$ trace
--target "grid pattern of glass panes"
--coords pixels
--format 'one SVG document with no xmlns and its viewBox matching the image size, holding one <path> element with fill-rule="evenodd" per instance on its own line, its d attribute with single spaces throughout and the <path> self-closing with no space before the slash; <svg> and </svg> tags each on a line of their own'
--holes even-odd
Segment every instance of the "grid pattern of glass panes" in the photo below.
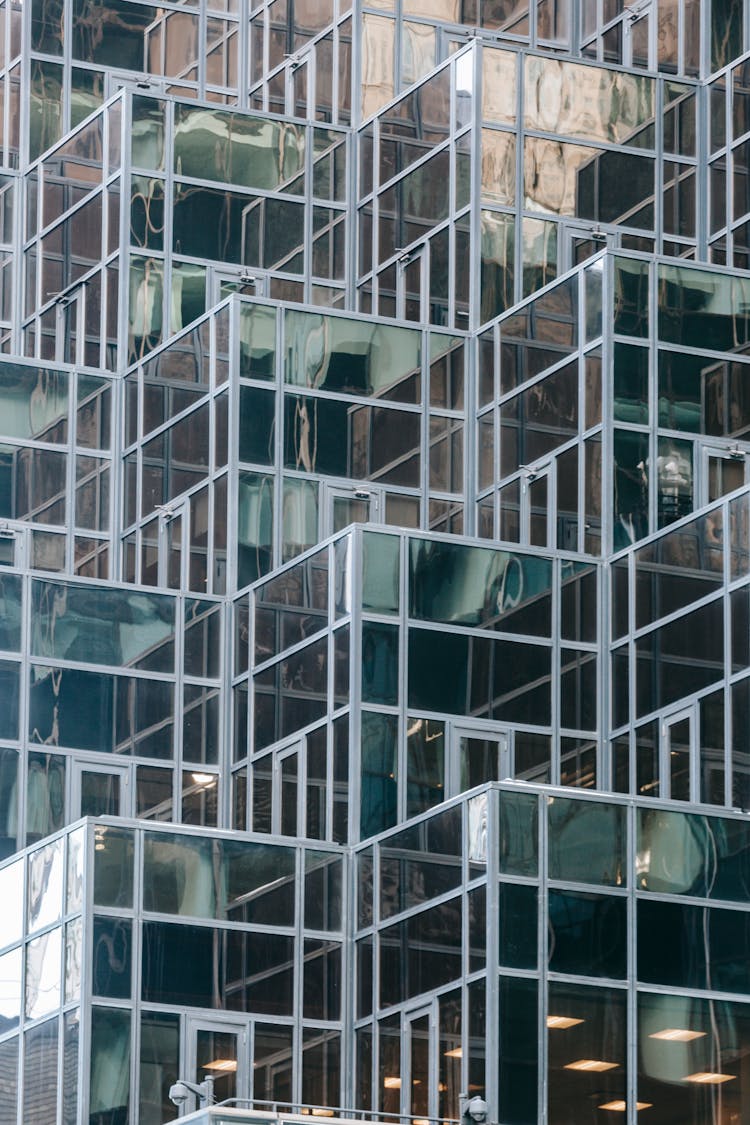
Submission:
<svg viewBox="0 0 750 1125">
<path fill-rule="evenodd" d="M 241 588 L 356 519 L 462 533 L 468 488 L 465 424 L 466 338 L 359 317 L 300 310 L 243 299 L 226 303 L 128 373 L 125 382 L 125 434 L 124 575 L 126 580 L 221 593 Z"/>
<path fill-rule="evenodd" d="M 598 567 L 521 549 L 495 548 L 446 538 L 407 536 L 364 528 L 344 535 L 255 586 L 235 604 L 234 758 L 234 823 L 240 828 L 341 841 L 369 837 L 476 785 L 511 777 L 589 788 L 600 786 L 599 731 L 606 711 L 597 652 L 599 591 Z"/>
<path fill-rule="evenodd" d="M 9 570 L 6 563 L 0 571 L 2 617 L 0 679 L 4 705 L 0 719 L 0 852 L 5 856 L 79 818 L 96 812 L 213 827 L 226 822 L 221 776 L 225 766 L 224 708 L 220 674 L 223 639 L 223 605 L 217 600 L 151 592 L 88 580 L 72 582 L 57 576 L 30 578 Z"/>
</svg>

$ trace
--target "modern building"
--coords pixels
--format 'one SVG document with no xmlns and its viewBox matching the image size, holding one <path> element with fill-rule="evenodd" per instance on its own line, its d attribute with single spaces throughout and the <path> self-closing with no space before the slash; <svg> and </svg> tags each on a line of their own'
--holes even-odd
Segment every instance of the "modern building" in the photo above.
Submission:
<svg viewBox="0 0 750 1125">
<path fill-rule="evenodd" d="M 1 0 L 0 14 L 0 1123 L 11 1125 L 298 1125 L 311 1117 L 476 1125 L 748 1125 L 750 1104 L 750 0 L 193 0 L 158 5 L 127 0 Z"/>
</svg>

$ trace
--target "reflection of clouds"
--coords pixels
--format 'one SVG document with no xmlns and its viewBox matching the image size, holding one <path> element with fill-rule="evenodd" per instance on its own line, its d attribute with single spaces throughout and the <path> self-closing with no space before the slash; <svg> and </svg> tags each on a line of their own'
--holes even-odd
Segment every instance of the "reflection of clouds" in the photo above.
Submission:
<svg viewBox="0 0 750 1125">
<path fill-rule="evenodd" d="M 395 22 L 391 19 L 365 14 L 362 18 L 362 54 L 361 58 L 362 78 L 362 116 L 366 117 L 375 112 L 393 98 L 394 86 Z"/>
<path fill-rule="evenodd" d="M 435 45 L 436 29 L 429 25 L 404 22 L 402 26 L 402 81 L 404 85 L 416 82 L 427 74 L 435 66 L 436 58 Z"/>
<path fill-rule="evenodd" d="M 65 1002 L 79 999 L 82 962 L 82 924 L 81 919 L 77 918 L 66 927 L 65 963 L 64 970 L 65 992 Z"/>
<path fill-rule="evenodd" d="M 578 170 L 599 154 L 599 150 L 550 140 L 527 137 L 524 146 L 524 205 L 527 209 L 563 215 L 575 215 L 577 211 Z"/>
<path fill-rule="evenodd" d="M 511 206 L 515 203 L 515 179 L 516 147 L 514 134 L 486 130 L 482 130 L 482 197 L 494 202 Z"/>
<path fill-rule="evenodd" d="M 25 1004 L 26 1016 L 31 1019 L 50 1013 L 60 1006 L 60 977 L 62 944 L 61 939 L 61 931 L 59 927 L 28 943 L 26 955 L 26 1000 Z"/>
<path fill-rule="evenodd" d="M 59 840 L 31 854 L 29 861 L 29 890 L 28 923 L 30 932 L 54 921 L 60 916 L 62 905 L 63 875 L 63 841 Z"/>
<path fill-rule="evenodd" d="M 525 127 L 596 141 L 626 143 L 645 124 L 653 121 L 655 83 L 651 77 L 618 73 L 600 68 L 546 58 L 528 57 L 525 63 Z"/>
<path fill-rule="evenodd" d="M 478 862 L 487 862 L 487 818 L 488 800 L 487 793 L 482 793 L 468 802 L 469 827 L 469 859 Z"/>
</svg>

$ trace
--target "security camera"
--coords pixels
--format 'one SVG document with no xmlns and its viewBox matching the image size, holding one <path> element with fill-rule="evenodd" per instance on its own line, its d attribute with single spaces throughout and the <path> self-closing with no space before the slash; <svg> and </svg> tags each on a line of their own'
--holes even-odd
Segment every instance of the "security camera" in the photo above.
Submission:
<svg viewBox="0 0 750 1125">
<path fill-rule="evenodd" d="M 186 1102 L 190 1096 L 190 1092 L 184 1082 L 178 1082 L 170 1086 L 169 1093 L 169 1098 L 176 1106 L 180 1106 Z"/>
<path fill-rule="evenodd" d="M 183 1105 L 191 1096 L 195 1096 L 201 1104 L 209 1104 L 213 1100 L 212 1095 L 212 1083 L 205 1082 L 199 1085 L 185 1080 L 180 1080 L 172 1085 L 169 1090 L 169 1099 L 178 1107 Z"/>
<path fill-rule="evenodd" d="M 477 1123 L 477 1125 L 482 1125 L 486 1122 L 488 1115 L 488 1107 L 486 1102 L 480 1097 L 477 1096 L 470 1099 L 466 1107 L 465 1112 L 469 1122 Z"/>
</svg>

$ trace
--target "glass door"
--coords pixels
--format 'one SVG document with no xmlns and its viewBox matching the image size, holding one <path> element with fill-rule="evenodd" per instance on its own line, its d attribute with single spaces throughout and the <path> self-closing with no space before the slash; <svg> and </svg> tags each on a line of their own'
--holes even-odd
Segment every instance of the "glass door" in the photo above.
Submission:
<svg viewBox="0 0 750 1125">
<path fill-rule="evenodd" d="M 490 781 L 499 781 L 513 776 L 512 746 L 509 732 L 455 725 L 452 729 L 450 763 L 452 793 L 462 792 Z"/>
<path fill-rule="evenodd" d="M 323 519 L 324 525 L 321 530 L 322 538 L 340 531 L 352 523 L 382 522 L 383 502 L 382 491 L 369 485 L 359 488 L 354 488 L 325 486 L 325 501 L 323 507 Z"/>
<path fill-rule="evenodd" d="M 114 764 L 100 765 L 74 761 L 72 775 L 72 819 L 76 819 L 80 816 L 131 816 L 131 766 L 127 764 Z"/>
<path fill-rule="evenodd" d="M 309 107 L 314 106 L 314 102 L 310 95 L 310 83 L 315 69 L 309 65 L 313 54 L 312 48 L 306 46 L 289 58 L 285 78 L 285 89 L 286 113 L 298 117 L 307 118 Z M 314 111 L 310 116 L 314 118 Z"/>
<path fill-rule="evenodd" d="M 694 708 L 679 712 L 663 720 L 661 726 L 661 783 L 658 796 L 670 799 L 686 801 L 699 799 L 696 772 L 697 755 L 694 751 L 696 720 Z"/>
<path fill-rule="evenodd" d="M 401 1113 L 420 1122 L 437 1117 L 438 1105 L 436 1022 L 436 1014 L 432 1005 L 426 1009 L 404 1014 L 402 1041 L 402 1067 L 403 1081 L 401 1085 Z"/>
<path fill-rule="evenodd" d="M 748 477 L 746 454 L 738 447 L 733 451 L 718 448 L 704 447 L 703 452 L 703 459 L 701 479 L 703 494 L 702 503 L 710 503 L 747 483 Z"/>
<path fill-rule="evenodd" d="M 546 548 L 553 545 L 552 527 L 553 523 L 551 516 L 555 506 L 552 494 L 552 477 L 549 464 L 536 468 L 528 467 L 522 481 L 521 493 L 522 541 L 527 544 Z"/>
<path fill-rule="evenodd" d="M 561 273 L 573 268 L 602 250 L 615 245 L 615 237 L 607 232 L 601 231 L 595 222 L 578 224 L 572 223 L 563 223 L 562 238 L 562 250 Z"/>
<path fill-rule="evenodd" d="M 56 306 L 56 326 L 55 359 L 61 363 L 83 364 L 83 321 L 84 287 L 80 286 L 58 299 Z"/>
<path fill-rule="evenodd" d="M 207 1080 L 212 1087 L 213 1101 L 217 1103 L 230 1099 L 248 1097 L 248 1029 L 246 1025 L 217 1020 L 206 1021 L 188 1016 L 186 1032 L 187 1066 L 185 1074 L 189 1081 L 201 1085 Z M 186 1105 L 185 1112 L 198 1107 Z"/>
<path fill-rule="evenodd" d="M 426 296 L 429 286 L 425 284 L 426 274 L 426 248 L 421 246 L 400 257 L 397 264 L 397 317 L 416 322 L 426 319 Z"/>
<path fill-rule="evenodd" d="M 185 502 L 175 507 L 161 511 L 158 523 L 159 542 L 158 547 L 158 582 L 160 586 L 167 586 L 172 589 L 183 589 L 187 582 L 187 552 L 188 506 Z"/>
<path fill-rule="evenodd" d="M 304 743 L 295 743 L 292 747 L 274 755 L 273 778 L 272 832 L 291 836 L 304 835 L 303 816 L 304 805 L 303 800 L 305 788 L 304 767 L 305 763 Z"/>
<path fill-rule="evenodd" d="M 231 294 L 236 294 L 251 296 L 267 296 L 267 280 L 266 276 L 248 268 L 241 268 L 234 270 L 224 268 L 220 270 L 210 269 L 211 280 L 210 285 L 210 292 L 212 303 L 216 304 Z"/>
</svg>

